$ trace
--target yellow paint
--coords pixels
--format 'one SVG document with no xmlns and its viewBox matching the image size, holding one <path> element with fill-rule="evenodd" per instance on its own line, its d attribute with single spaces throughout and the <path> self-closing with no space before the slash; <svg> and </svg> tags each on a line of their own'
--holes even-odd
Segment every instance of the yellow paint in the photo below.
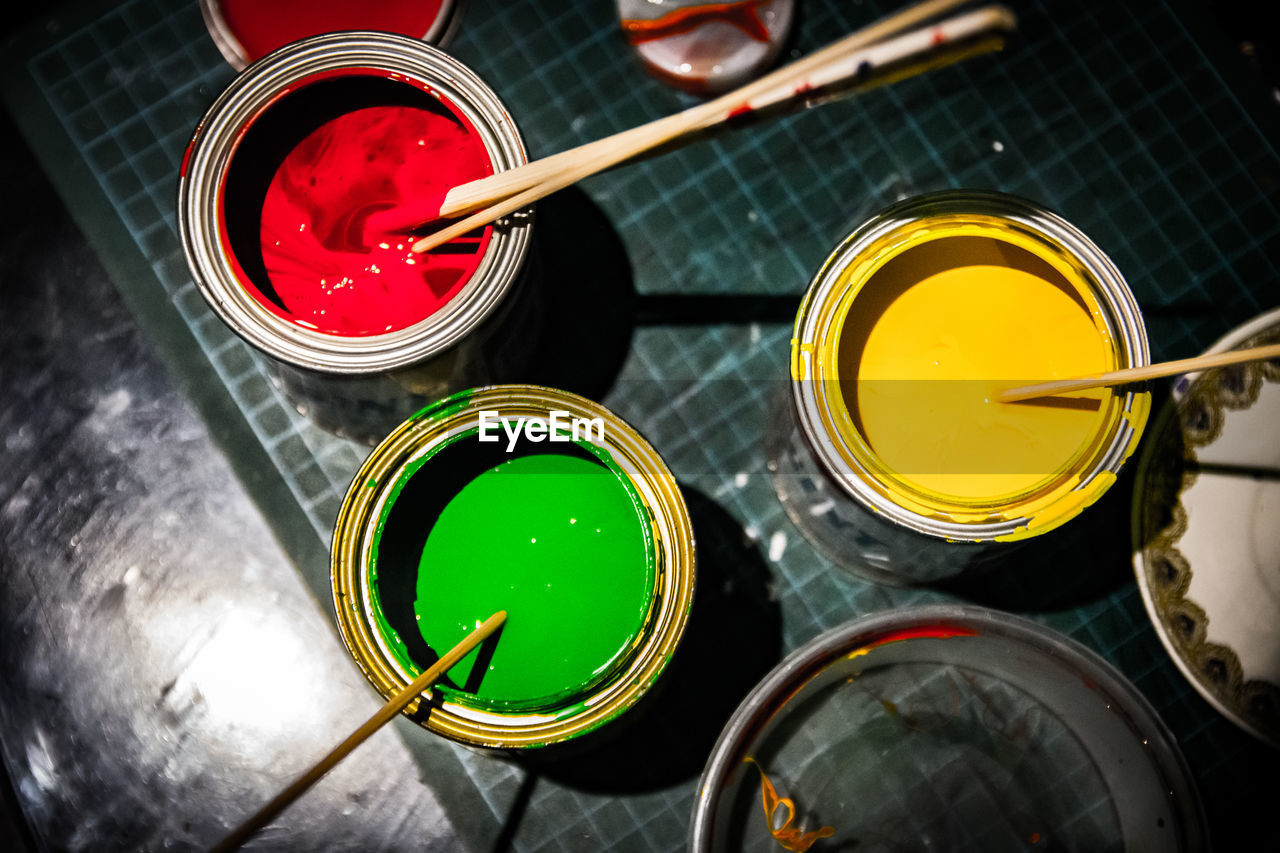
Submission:
<svg viewBox="0 0 1280 853">
<path fill-rule="evenodd" d="M 1105 329 L 1098 326 L 1079 293 L 1060 274 L 1028 252 L 987 236 L 941 238 L 902 252 L 876 271 L 859 298 L 885 305 L 883 312 L 854 311 L 844 324 L 840 346 L 841 390 L 861 433 L 881 462 L 921 489 L 975 500 L 1025 490 L 1066 467 L 1103 420 L 1101 399 L 1111 393 L 1104 388 L 1076 398 L 1092 404 L 1082 408 L 1002 403 L 995 398 L 999 391 L 1026 378 L 1061 378 L 1113 369 Z"/>
<path fill-rule="evenodd" d="M 835 831 L 832 826 L 823 826 L 816 830 L 806 832 L 799 827 L 792 826 L 797 816 L 796 807 L 792 799 L 780 795 L 760 764 L 753 758 L 748 756 L 743 760 L 754 765 L 760 773 L 762 789 L 762 803 L 768 830 L 781 847 L 793 853 L 804 853 L 819 839 L 833 836 Z M 781 815 L 779 810 L 785 810 L 785 818 Z"/>
<path fill-rule="evenodd" d="M 814 345 L 800 342 L 797 338 L 791 338 L 792 354 L 791 374 L 794 379 L 801 380 L 807 379 L 806 357 L 812 358 L 815 352 Z"/>
<path fill-rule="evenodd" d="M 999 403 L 995 393 L 1016 385 L 1105 371 L 1126 365 L 1108 330 L 1091 278 L 1082 266 L 1035 235 L 988 217 L 927 222 L 890 236 L 845 268 L 830 331 L 815 353 L 814 375 L 837 380 L 823 384 L 833 424 L 872 485 L 898 504 L 922 515 L 963 522 L 1026 518 L 1028 523 L 1006 538 L 1019 539 L 1057 526 L 1097 499 L 1114 478 L 1107 474 L 1076 490 L 1125 420 L 1122 391 L 1103 388 L 1046 401 Z M 1145 394 L 1131 417 L 1137 435 L 1147 414 Z"/>
</svg>

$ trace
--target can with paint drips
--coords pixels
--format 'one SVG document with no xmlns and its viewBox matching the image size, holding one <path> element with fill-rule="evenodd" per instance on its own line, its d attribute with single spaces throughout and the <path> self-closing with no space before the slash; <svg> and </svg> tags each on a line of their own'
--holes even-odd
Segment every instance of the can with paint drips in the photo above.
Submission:
<svg viewBox="0 0 1280 853">
<path fill-rule="evenodd" d="M 290 318 L 263 270 L 260 218 L 274 170 L 312 124 L 372 105 L 396 104 L 451 114 L 475 136 L 495 173 L 528 162 L 522 138 L 505 106 L 479 77 L 455 59 L 420 40 L 383 33 L 345 32 L 305 39 L 282 48 L 249 67 L 225 89 L 198 125 L 186 153 L 179 183 L 179 231 L 193 279 L 213 311 L 266 359 L 266 370 L 295 408 L 330 431 L 372 444 L 422 406 L 458 389 L 515 378 L 536 347 L 541 325 L 531 250 L 532 211 L 527 209 L 495 223 L 477 240 L 473 271 L 439 309 L 402 327 L 359 334 L 335 334 Z"/>
<path fill-rule="evenodd" d="M 342 637 L 355 663 L 384 698 L 395 694 L 482 620 L 500 609 L 509 613 L 500 634 L 405 711 L 432 732 L 474 748 L 526 750 L 560 744 L 572 746 L 625 713 L 655 688 L 682 640 L 694 601 L 695 561 L 693 528 L 681 490 L 659 454 L 636 430 L 602 405 L 567 392 L 533 385 L 505 385 L 466 390 L 433 404 L 400 426 L 375 448 L 352 481 L 335 524 L 331 563 L 333 601 Z"/>
<path fill-rule="evenodd" d="M 1024 372 L 1040 336 L 1053 337 L 1058 327 L 1027 307 L 1022 296 L 1038 295 L 1081 329 L 1079 340 L 1043 348 L 1071 367 L 1078 343 L 1086 344 L 1098 362 L 1081 373 L 1146 365 L 1149 351 L 1141 313 L 1122 275 L 1102 250 L 1073 225 L 1033 202 L 988 191 L 950 191 L 905 200 L 868 221 L 840 243 L 815 275 L 797 314 L 792 341 L 789 399 L 778 410 L 769 432 L 767 456 L 775 487 L 789 516 L 824 555 L 864 577 L 891 584 L 927 583 L 992 564 L 1019 543 L 1063 525 L 1104 494 L 1137 444 L 1149 410 L 1149 394 L 1140 388 L 1101 389 L 1084 399 L 1032 402 L 1041 409 L 999 410 L 998 390 L 1063 376 L 1034 374 L 1061 366 L 1047 354 L 1029 376 Z M 1019 440 L 1037 441 L 1052 428 L 1061 447 L 1019 455 Z M 969 444 L 959 443 L 957 426 L 974 427 Z M 944 296 L 956 300 L 957 310 L 938 310 Z M 1005 334 L 1027 341 L 1005 347 Z"/>
</svg>

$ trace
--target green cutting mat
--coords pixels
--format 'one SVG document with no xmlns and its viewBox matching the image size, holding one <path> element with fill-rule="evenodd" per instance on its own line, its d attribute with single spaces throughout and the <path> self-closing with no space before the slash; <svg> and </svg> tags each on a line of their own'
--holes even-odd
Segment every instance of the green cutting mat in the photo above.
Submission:
<svg viewBox="0 0 1280 853">
<path fill-rule="evenodd" d="M 784 652 L 837 623 L 875 609 L 947 598 L 956 592 L 890 590 L 860 581 L 824 563 L 785 519 L 763 469 L 763 434 L 787 357 L 790 305 L 833 246 L 870 213 L 905 195 L 949 187 L 993 188 L 1030 197 L 1061 213 L 1094 238 L 1125 273 L 1144 311 L 1155 359 L 1193 355 L 1226 329 L 1280 302 L 1280 221 L 1274 200 L 1280 172 L 1276 148 L 1251 117 L 1268 106 L 1243 105 L 1194 37 L 1211 33 L 1192 6 L 1131 11 L 1124 3 L 1073 1 L 1017 4 L 1021 33 L 1008 50 L 846 101 L 698 142 L 689 148 L 590 179 L 583 187 L 623 240 L 643 311 L 620 375 L 604 402 L 650 437 L 682 482 L 743 533 L 777 603 Z M 8 102 L 131 305 L 158 341 L 321 600 L 329 598 L 324 553 L 341 496 L 366 450 L 317 430 L 283 403 L 254 355 L 209 312 L 191 281 L 175 233 L 176 176 L 184 147 L 198 118 L 233 75 L 207 37 L 195 0 L 86 3 L 11 44 L 6 86 Z M 1150 698 L 1183 745 L 1218 836 L 1252 832 L 1248 811 L 1263 802 L 1254 785 L 1274 756 L 1221 719 L 1186 685 L 1156 640 L 1127 569 L 1127 497 L 1121 487 L 1090 514 L 1111 519 L 1121 538 L 1095 537 L 1086 523 L 1028 554 L 1027 581 L 957 591 L 978 601 L 1029 613 L 1104 653 Z M 510 108 L 536 157 L 672 112 L 692 101 L 645 76 L 620 39 L 612 3 L 471 1 L 451 51 L 481 74 Z M 464 836 L 481 849 L 503 831 L 519 850 L 676 849 L 683 845 L 695 787 L 692 775 L 641 793 L 588 793 L 411 731 L 408 743 L 425 766 Z M 891 3 L 804 2 L 791 55 L 800 55 L 886 12 Z M 1072 568 L 1113 581 L 1073 589 Z M 507 822 L 515 800 L 528 801 L 521 820 Z"/>
</svg>

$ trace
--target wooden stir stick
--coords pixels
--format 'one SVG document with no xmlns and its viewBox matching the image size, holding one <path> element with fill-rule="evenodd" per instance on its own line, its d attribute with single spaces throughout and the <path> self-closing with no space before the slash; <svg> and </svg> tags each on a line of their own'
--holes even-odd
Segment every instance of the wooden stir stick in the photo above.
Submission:
<svg viewBox="0 0 1280 853">
<path fill-rule="evenodd" d="M 549 156 L 517 168 L 498 173 L 451 189 L 441 206 L 437 218 L 450 218 L 484 207 L 555 176 L 564 169 L 586 159 L 592 159 L 638 140 L 648 145 L 651 133 L 670 141 L 679 135 L 708 128 L 729 118 L 745 104 L 774 88 L 787 84 L 786 95 L 794 94 L 794 88 L 822 66 L 844 54 L 901 32 L 923 21 L 951 10 L 969 0 L 929 0 L 909 7 L 824 48 L 746 84 L 724 95 L 676 114 Z"/>
<path fill-rule="evenodd" d="M 451 218 L 485 207 L 554 177 L 573 165 L 638 144 L 645 146 L 635 150 L 640 153 L 653 144 L 650 140 L 655 136 L 667 142 L 725 121 L 747 102 L 773 88 L 790 83 L 789 93 L 814 71 L 840 55 L 888 37 L 960 6 L 969 0 L 927 0 L 913 5 L 814 53 L 717 98 L 681 112 L 451 189 L 442 202 L 428 199 L 417 205 L 410 203 L 370 215 L 367 226 L 374 231 L 385 233 L 404 232 L 438 219 Z"/>
<path fill-rule="evenodd" d="M 1012 388 L 1001 393 L 997 399 L 1001 402 L 1015 402 L 1094 388 L 1135 382 L 1253 361 L 1280 357 L 1280 343 L 1159 363 L 1146 366 L 1122 369 L 1092 376 L 1060 380 Z"/>
<path fill-rule="evenodd" d="M 1003 6 L 990 6 L 946 20 L 923 29 L 896 36 L 904 28 L 960 4 L 960 0 L 929 0 L 847 37 L 819 51 L 710 102 L 606 138 L 454 189 L 439 210 L 430 214 L 409 207 L 370 216 L 368 226 L 382 230 L 406 230 L 444 216 L 453 215 L 488 204 L 484 209 L 414 243 L 413 252 L 425 252 L 587 177 L 684 136 L 804 93 L 858 76 L 865 70 L 918 58 L 940 46 L 1014 28 L 1014 15 Z"/>
<path fill-rule="evenodd" d="M 505 611 L 499 611 L 483 622 L 458 644 L 391 698 L 387 703 L 346 739 L 267 804 L 228 835 L 211 852 L 221 853 L 238 849 L 260 828 L 272 819 L 308 789 L 343 758 L 370 736 L 393 718 L 469 652 L 497 630 L 504 622 L 507 615 Z"/>
</svg>

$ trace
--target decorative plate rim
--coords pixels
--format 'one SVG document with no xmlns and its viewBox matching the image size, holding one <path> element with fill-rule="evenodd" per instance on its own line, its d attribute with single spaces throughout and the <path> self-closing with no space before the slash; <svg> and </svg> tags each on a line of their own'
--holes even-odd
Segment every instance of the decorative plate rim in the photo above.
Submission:
<svg viewBox="0 0 1280 853">
<path fill-rule="evenodd" d="M 1280 365 L 1271 360 L 1188 375 L 1177 380 L 1172 398 L 1161 413 L 1139 465 L 1133 507 L 1133 564 L 1143 602 L 1159 639 L 1189 683 L 1219 712 L 1260 739 L 1280 748 L 1280 684 L 1264 679 L 1244 679 L 1238 653 L 1227 645 L 1209 641 L 1209 616 L 1201 605 L 1188 597 L 1193 572 L 1190 562 L 1176 546 L 1188 529 L 1187 513 L 1181 499 L 1198 478 L 1196 449 L 1208 447 L 1220 436 L 1228 411 L 1246 409 L 1255 403 L 1265 382 L 1280 383 Z M 1206 352 L 1216 352 L 1280 341 L 1280 308 L 1252 319 L 1221 338 Z M 1166 495 L 1172 499 L 1168 519 L 1159 530 L 1154 530 L 1153 504 Z M 1163 453 L 1175 428 L 1184 443 L 1181 452 Z"/>
</svg>

